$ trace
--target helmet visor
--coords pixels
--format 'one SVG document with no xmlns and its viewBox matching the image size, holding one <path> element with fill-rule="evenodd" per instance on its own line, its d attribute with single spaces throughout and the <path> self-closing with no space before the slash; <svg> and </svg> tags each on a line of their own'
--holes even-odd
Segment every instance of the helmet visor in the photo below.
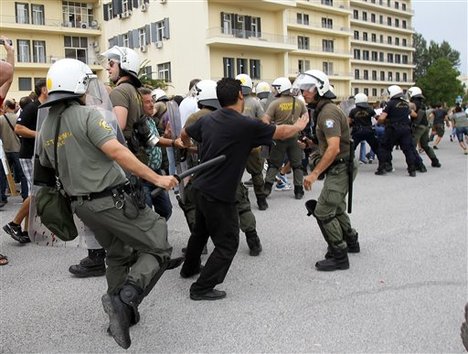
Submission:
<svg viewBox="0 0 468 354">
<path fill-rule="evenodd" d="M 317 87 L 318 82 L 316 78 L 310 75 L 303 73 L 298 75 L 298 76 L 292 85 L 292 91 L 291 89 L 292 94 L 297 96 L 298 95 L 305 91 L 311 91 L 315 88 Z"/>
</svg>

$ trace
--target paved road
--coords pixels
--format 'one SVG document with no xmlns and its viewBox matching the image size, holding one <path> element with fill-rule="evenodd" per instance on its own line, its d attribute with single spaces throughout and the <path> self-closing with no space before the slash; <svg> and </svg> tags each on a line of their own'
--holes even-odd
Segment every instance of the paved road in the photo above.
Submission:
<svg viewBox="0 0 468 354">
<path fill-rule="evenodd" d="M 384 177 L 374 176 L 375 165 L 362 165 L 355 186 L 355 196 L 352 220 L 360 235 L 362 253 L 350 256 L 350 270 L 330 273 L 316 272 L 314 265 L 325 253 L 325 244 L 313 219 L 307 217 L 303 201 L 294 200 L 292 192 L 274 192 L 269 199 L 270 208 L 262 213 L 255 208 L 259 232 L 265 250 L 259 258 L 250 257 L 244 238 L 225 282 L 218 287 L 227 291 L 227 299 L 215 302 L 194 302 L 189 299 L 188 290 L 192 281 L 180 278 L 177 270 L 166 273 L 153 291 L 140 306 L 142 320 L 131 331 L 133 343 L 129 352 L 178 353 L 182 352 L 239 353 L 266 352 L 334 352 L 339 353 L 412 352 L 464 352 L 459 335 L 467 293 L 467 160 L 460 148 L 446 137 L 437 152 L 443 166 L 440 170 L 428 167 L 428 173 L 411 178 L 406 175 L 402 152 L 394 152 L 394 173 Z M 1 234 L 0 252 L 9 255 L 10 264 L 0 268 L 1 289 L 0 294 L 0 352 L 117 352 L 122 351 L 106 333 L 107 319 L 100 304 L 100 298 L 106 287 L 104 278 L 74 279 L 67 271 L 68 266 L 85 255 L 85 250 L 75 247 L 48 247 L 33 245 L 20 246 L 6 235 Z M 176 206 L 169 224 L 170 238 L 177 256 L 186 242 L 188 231 L 180 209 Z M 11 219 L 20 202 L 12 199 L 0 213 L 2 225 Z M 306 194 L 306 199 L 318 196 L 320 184 Z"/>
</svg>

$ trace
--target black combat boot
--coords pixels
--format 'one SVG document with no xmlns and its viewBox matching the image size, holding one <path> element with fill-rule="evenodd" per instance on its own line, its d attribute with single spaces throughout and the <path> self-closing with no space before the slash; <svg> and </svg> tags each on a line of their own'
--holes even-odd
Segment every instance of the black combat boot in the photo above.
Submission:
<svg viewBox="0 0 468 354">
<path fill-rule="evenodd" d="M 441 166 L 441 165 L 438 159 L 436 158 L 435 158 L 431 160 L 431 166 L 433 167 L 440 168 Z"/>
<path fill-rule="evenodd" d="M 375 175 L 386 175 L 387 171 L 386 167 L 386 163 L 379 163 L 379 165 L 377 171 L 376 170 Z"/>
<path fill-rule="evenodd" d="M 385 162 L 385 167 L 384 167 L 386 172 L 393 172 L 394 170 L 393 171 L 393 167 L 392 163 L 388 162 L 386 164 Z"/>
<path fill-rule="evenodd" d="M 83 278 L 86 277 L 101 276 L 105 275 L 106 271 L 105 262 L 106 253 L 104 249 L 88 249 L 88 256 L 80 261 L 79 264 L 70 266 L 68 271 L 77 277 Z"/>
<path fill-rule="evenodd" d="M 256 231 L 254 230 L 255 231 L 246 232 L 246 239 L 250 252 L 249 251 L 250 256 L 257 256 L 261 253 L 262 249 L 262 246 L 259 238 Z"/>
<path fill-rule="evenodd" d="M 266 200 L 266 197 L 257 197 L 257 203 L 259 210 L 267 210 L 268 208 L 268 204 Z"/>
<path fill-rule="evenodd" d="M 348 252 L 349 253 L 359 253 L 360 251 L 360 245 L 358 241 L 358 234 L 354 229 L 350 229 L 344 234 L 344 238 L 347 244 Z"/>
<path fill-rule="evenodd" d="M 327 271 L 342 270 L 349 269 L 349 262 L 348 258 L 347 249 L 339 249 L 334 247 L 331 249 L 333 257 L 319 261 L 315 265 L 316 269 L 320 271 Z"/>
<path fill-rule="evenodd" d="M 422 162 L 417 166 L 416 170 L 422 173 L 428 172 L 427 171 L 427 170 L 424 164 Z"/>
<path fill-rule="evenodd" d="M 304 194 L 304 190 L 302 186 L 294 186 L 294 191 L 295 199 L 299 200 L 303 198 Z"/>
<path fill-rule="evenodd" d="M 269 182 L 265 182 L 264 187 L 265 196 L 268 197 L 271 193 L 273 184 Z"/>
</svg>

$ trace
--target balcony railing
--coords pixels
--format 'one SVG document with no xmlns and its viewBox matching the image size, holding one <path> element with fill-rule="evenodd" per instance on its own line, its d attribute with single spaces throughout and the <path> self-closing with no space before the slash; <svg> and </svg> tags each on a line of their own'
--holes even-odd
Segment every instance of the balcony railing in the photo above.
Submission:
<svg viewBox="0 0 468 354">
<path fill-rule="evenodd" d="M 312 52 L 314 53 L 318 52 L 326 54 L 348 55 L 350 55 L 352 54 L 351 50 L 338 50 L 333 48 L 314 47 L 310 47 L 310 46 L 307 48 L 299 48 L 296 50 Z"/>
<path fill-rule="evenodd" d="M 255 31 L 251 31 L 235 29 L 219 27 L 216 27 L 208 29 L 207 34 L 207 38 L 209 39 L 217 37 L 222 37 L 228 39 L 245 39 L 255 41 L 262 41 L 274 43 L 278 43 L 288 45 L 295 45 L 296 43 L 295 38 L 293 37 L 276 34 Z"/>
<path fill-rule="evenodd" d="M 4 16 L 2 13 L 2 19 L 1 19 L 3 27 L 10 25 L 27 26 L 34 26 L 57 27 L 64 27 L 80 29 L 90 29 L 99 30 L 100 28 L 98 21 L 94 20 L 86 21 L 64 21 L 63 19 L 45 18 L 41 19 L 40 23 L 32 23 L 32 19 L 30 18 L 28 23 L 22 23 L 17 21 L 15 16 Z"/>
<path fill-rule="evenodd" d="M 340 26 L 336 26 L 334 25 L 330 27 L 325 26 L 320 22 L 312 22 L 310 21 L 306 23 L 302 23 L 297 20 L 297 18 L 292 17 L 288 19 L 288 24 L 301 26 L 308 27 L 315 29 L 319 29 L 327 31 L 330 30 L 342 32 L 346 33 L 350 33 L 351 29 L 347 27 Z"/>
<path fill-rule="evenodd" d="M 315 5 L 325 6 L 342 10 L 350 10 L 350 7 L 345 5 L 344 5 L 342 1 L 339 1 L 331 2 L 331 4 L 322 3 L 321 1 L 315 0 L 300 0 L 303 2 L 307 3 L 311 3 Z"/>
<path fill-rule="evenodd" d="M 353 40 L 357 40 L 365 42 L 367 44 L 373 44 L 380 45 L 401 47 L 405 48 L 409 48 L 413 47 L 411 41 L 409 42 L 407 41 L 406 45 L 402 43 L 397 44 L 394 42 L 389 42 L 386 40 L 379 40 L 374 41 L 367 39 L 368 40 L 365 39 L 361 36 L 357 37 L 359 38 L 353 37 Z"/>
</svg>

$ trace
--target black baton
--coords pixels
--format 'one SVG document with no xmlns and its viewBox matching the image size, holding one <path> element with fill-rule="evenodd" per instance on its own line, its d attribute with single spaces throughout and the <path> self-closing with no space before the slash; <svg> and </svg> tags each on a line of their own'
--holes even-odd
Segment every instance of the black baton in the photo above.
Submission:
<svg viewBox="0 0 468 354">
<path fill-rule="evenodd" d="M 353 186 L 354 158 L 354 142 L 351 138 L 350 143 L 350 148 L 348 166 L 348 201 L 347 212 L 350 214 L 352 211 Z"/>
<path fill-rule="evenodd" d="M 222 162 L 226 159 L 226 155 L 220 155 L 215 158 L 211 159 L 189 169 L 183 172 L 178 175 L 174 175 L 175 178 L 180 182 L 186 177 L 191 175 L 194 173 L 218 164 Z M 164 189 L 160 187 L 155 188 L 151 193 L 151 197 L 156 197 L 159 193 L 163 191 Z"/>
</svg>

